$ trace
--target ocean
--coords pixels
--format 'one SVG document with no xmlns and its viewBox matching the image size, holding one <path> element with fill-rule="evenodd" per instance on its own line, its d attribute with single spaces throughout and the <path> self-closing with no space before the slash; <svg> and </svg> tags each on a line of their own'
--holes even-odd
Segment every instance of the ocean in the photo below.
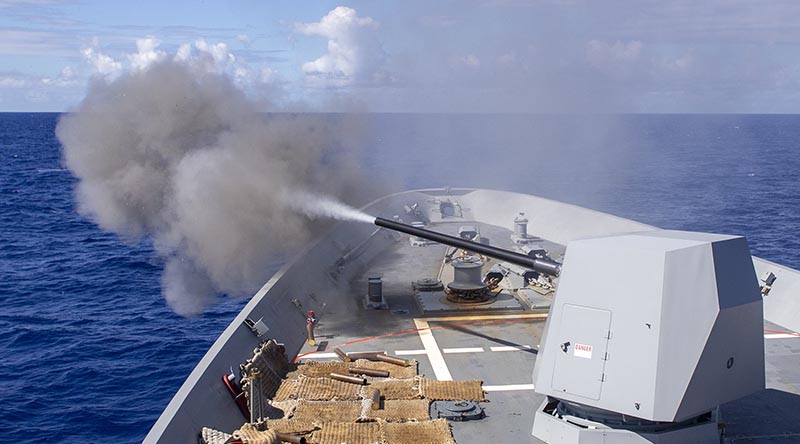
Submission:
<svg viewBox="0 0 800 444">
<path fill-rule="evenodd" d="M 246 301 L 225 296 L 198 318 L 176 317 L 163 301 L 159 280 L 163 264 L 147 241 L 134 243 L 105 232 L 77 214 L 73 191 L 76 180 L 62 164 L 60 146 L 54 134 L 58 113 L 0 113 L 0 433 L 10 439 L 34 442 L 86 443 L 91 442 L 139 443 L 190 371 Z M 363 175 L 386 191 L 441 186 L 498 188 L 558 199 L 665 228 L 746 235 L 754 255 L 800 269 L 800 115 L 624 115 L 606 116 L 365 114 L 362 157 Z"/>
</svg>

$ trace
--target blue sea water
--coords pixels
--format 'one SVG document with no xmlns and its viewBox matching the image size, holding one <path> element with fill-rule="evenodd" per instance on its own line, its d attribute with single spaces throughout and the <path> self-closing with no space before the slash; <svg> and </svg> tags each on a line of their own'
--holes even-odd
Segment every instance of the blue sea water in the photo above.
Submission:
<svg viewBox="0 0 800 444">
<path fill-rule="evenodd" d="M 73 193 L 75 180 L 62 164 L 60 147 L 54 135 L 58 114 L 0 114 L 0 435 L 30 442 L 140 442 L 188 373 L 246 301 L 224 298 L 198 318 L 179 318 L 164 305 L 158 278 L 163 265 L 147 242 L 129 244 L 77 215 Z M 364 174 L 387 189 L 451 186 L 493 187 L 550 197 L 667 228 L 745 234 L 755 255 L 800 269 L 800 116 L 742 115 L 519 116 L 514 115 L 366 115 L 362 157 Z"/>
</svg>

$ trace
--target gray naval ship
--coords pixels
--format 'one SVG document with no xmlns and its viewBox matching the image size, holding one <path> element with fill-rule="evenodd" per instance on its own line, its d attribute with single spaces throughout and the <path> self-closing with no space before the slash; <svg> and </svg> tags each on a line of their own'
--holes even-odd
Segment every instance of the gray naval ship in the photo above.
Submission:
<svg viewBox="0 0 800 444">
<path fill-rule="evenodd" d="M 746 240 L 738 236 L 666 230 L 544 198 L 502 191 L 463 189 L 431 189 L 392 194 L 362 208 L 376 218 L 373 223 L 342 222 L 282 268 L 254 296 L 195 367 L 143 441 L 148 444 L 291 442 L 339 443 L 725 443 L 800 442 L 800 315 L 800 272 L 750 255 Z"/>
</svg>

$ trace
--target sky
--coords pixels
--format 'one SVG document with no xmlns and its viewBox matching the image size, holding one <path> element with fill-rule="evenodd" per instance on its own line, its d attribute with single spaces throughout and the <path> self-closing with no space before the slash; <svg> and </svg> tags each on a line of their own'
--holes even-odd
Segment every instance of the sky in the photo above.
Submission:
<svg viewBox="0 0 800 444">
<path fill-rule="evenodd" d="M 276 0 L 190 1 L 0 0 L 0 111 L 67 111 L 79 104 L 92 82 L 111 82 L 123 75 L 132 75 L 163 59 L 202 60 L 207 69 L 230 77 L 247 94 L 272 109 L 291 110 L 389 112 L 632 113 L 800 113 L 800 1 L 684 0 L 593 1 L 589 0 L 288 1 Z"/>
</svg>

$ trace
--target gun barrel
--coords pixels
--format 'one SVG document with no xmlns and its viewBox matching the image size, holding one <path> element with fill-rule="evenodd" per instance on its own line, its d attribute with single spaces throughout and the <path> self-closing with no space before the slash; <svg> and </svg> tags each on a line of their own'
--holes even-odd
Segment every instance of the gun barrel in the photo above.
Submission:
<svg viewBox="0 0 800 444">
<path fill-rule="evenodd" d="M 491 246 L 478 243 L 457 237 L 431 231 L 378 217 L 374 223 L 378 226 L 454 247 L 459 248 L 477 253 L 539 272 L 557 277 L 561 270 L 561 266 L 558 262 L 537 258 Z"/>
</svg>

